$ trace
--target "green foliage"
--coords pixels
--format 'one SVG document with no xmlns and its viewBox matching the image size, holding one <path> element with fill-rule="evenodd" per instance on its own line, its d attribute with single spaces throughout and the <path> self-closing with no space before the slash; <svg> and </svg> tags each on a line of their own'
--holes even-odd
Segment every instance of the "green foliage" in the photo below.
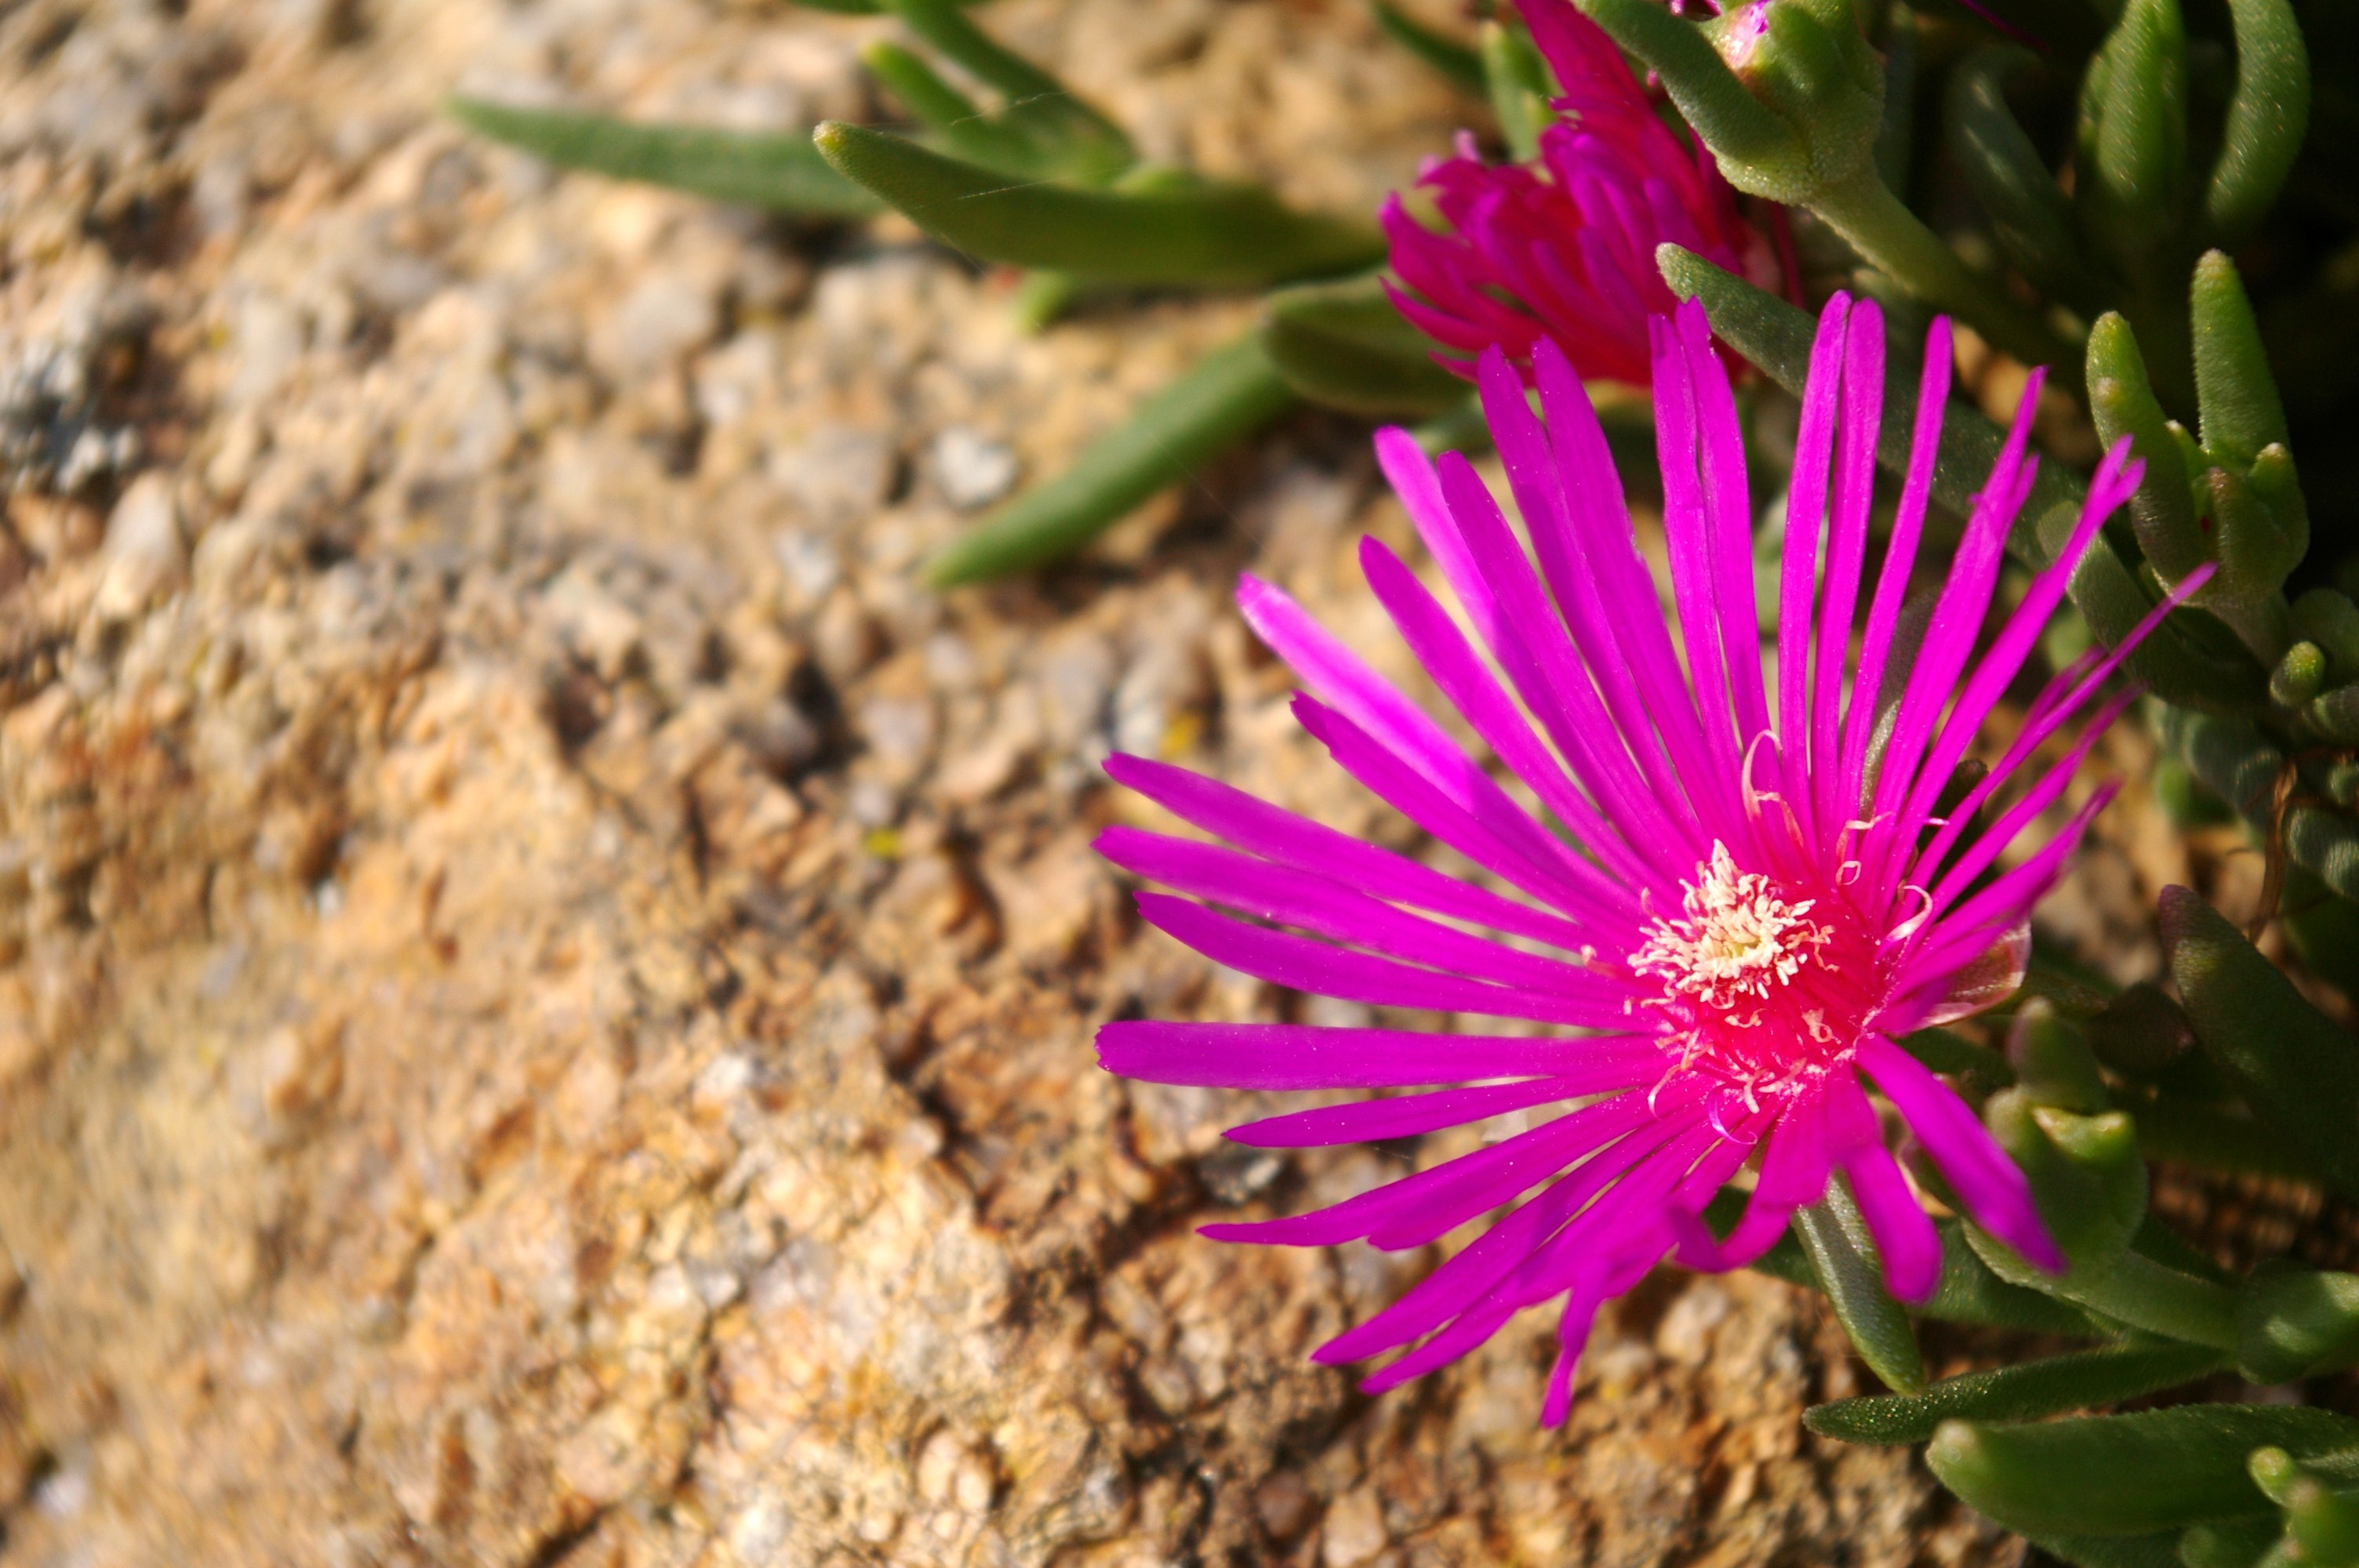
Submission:
<svg viewBox="0 0 2359 1568">
<path fill-rule="evenodd" d="M 832 167 L 894 206 L 946 245 L 983 260 L 1060 270 L 1087 278 L 1128 284 L 1245 287 L 1357 269 L 1382 257 L 1383 242 L 1371 224 L 1289 210 L 1262 188 L 1182 178 L 1103 190 L 1016 180 L 980 165 L 935 152 L 892 134 L 829 122 L 813 137 Z"/>
<path fill-rule="evenodd" d="M 1796 1212 L 1792 1227 L 1835 1314 L 1864 1362 L 1888 1387 L 1902 1394 L 1914 1394 L 1926 1386 L 1926 1368 L 1906 1310 L 1886 1289 L 1881 1265 L 1863 1217 L 1840 1178 L 1831 1182 L 1821 1203 Z"/>
<path fill-rule="evenodd" d="M 976 581 L 1046 564 L 1075 549 L 1108 524 L 1245 436 L 1295 406 L 1295 395 L 1255 334 L 1214 351 L 1176 383 L 1145 402 L 1125 425 L 1095 444 L 1064 475 L 1020 495 L 927 566 L 927 579 L 939 588 Z"/>
<path fill-rule="evenodd" d="M 1821 1435 L 1860 1444 L 1894 1444 L 1929 1441 L 1944 1421 L 2017 1422 L 2111 1404 L 2192 1382 L 2222 1368 L 2227 1357 L 2212 1348 L 2165 1342 L 2115 1346 L 2063 1355 L 1944 1379 L 1912 1394 L 1856 1398 L 1815 1407 L 1806 1414 L 1806 1424 Z"/>
<path fill-rule="evenodd" d="M 1516 161 L 1528 161 L 1537 156 L 1540 133 L 1556 118 L 1549 105 L 1557 92 L 1547 67 L 1529 38 L 1519 29 L 1489 21 L 1481 29 L 1479 57 L 1484 86 L 1508 152 Z"/>
<path fill-rule="evenodd" d="M 2189 889 L 2167 888 L 2160 903 L 2161 926 L 2172 972 L 2200 1041 L 2256 1112 L 2340 1191 L 2359 1196 L 2359 1043 L 2317 1011 L 2237 930 Z"/>
<path fill-rule="evenodd" d="M 1926 1456 L 1936 1476 L 1976 1510 L 2009 1528 L 2034 1535 L 2133 1536 L 2220 1521 L 2267 1517 L 2273 1505 L 2246 1471 L 2246 1456 L 2256 1448 L 2273 1444 L 2305 1461 L 2316 1460 L 2342 1475 L 2358 1474 L 2359 1422 L 2310 1408 L 2200 1404 L 2123 1416 L 2081 1418 L 2025 1426 L 1948 1422 L 1936 1432 Z"/>
<path fill-rule="evenodd" d="M 883 210 L 878 200 L 830 168 L 804 135 L 735 132 L 679 125 L 636 124 L 595 114 L 504 104 L 457 95 L 447 103 L 452 116 L 477 132 L 568 168 L 652 183 L 717 200 L 802 217 L 858 218 Z"/>
<path fill-rule="evenodd" d="M 1386 35 L 1463 91 L 1478 95 L 1489 90 L 1484 64 L 1479 52 L 1420 24 L 1388 0 L 1375 0 L 1372 10 Z"/>
<path fill-rule="evenodd" d="M 947 148 L 994 169 L 1029 178 L 1097 185 L 1114 179 L 1138 161 L 1128 135 L 1051 75 L 994 41 L 951 0 L 886 0 L 886 6 L 919 38 L 1003 97 L 1003 107 L 988 115 L 940 81 L 923 61 L 905 51 L 894 51 L 890 73 L 877 72 L 919 119 L 929 124 Z M 879 64 L 876 50 L 866 59 L 874 71 Z"/>
<path fill-rule="evenodd" d="M 1374 277 L 1337 283 L 1298 286 L 1274 293 L 1268 297 L 1262 337 L 1265 350 L 1286 381 L 1304 398 L 1324 406 L 1386 418 L 1430 416 L 1455 406 L 1467 397 L 1467 384 L 1434 362 L 1432 344 L 1400 317 Z"/>
</svg>

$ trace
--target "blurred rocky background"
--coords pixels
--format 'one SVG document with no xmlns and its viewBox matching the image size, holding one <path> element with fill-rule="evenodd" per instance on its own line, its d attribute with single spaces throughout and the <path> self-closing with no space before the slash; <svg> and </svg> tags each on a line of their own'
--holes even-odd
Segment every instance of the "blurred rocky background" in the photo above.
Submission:
<svg viewBox="0 0 2359 1568">
<path fill-rule="evenodd" d="M 1349 562 L 1358 532 L 1408 538 L 1353 426 L 1305 417 L 1045 581 L 940 598 L 911 587 L 911 565 L 1025 478 L 1045 474 L 1243 318 L 1244 303 L 1100 308 L 1034 338 L 1010 325 L 1009 287 L 889 223 L 805 232 L 661 192 L 552 174 L 440 116 L 448 90 L 747 126 L 870 118 L 854 53 L 875 25 L 765 5 L 658 0 L 16 0 L 0 17 L 0 1509 L 11 1564 L 252 1564 L 1985 1563 L 2019 1550 L 1943 1499 L 1907 1454 L 1811 1439 L 1798 1412 L 1862 1382 L 1820 1305 L 1762 1278 L 1663 1276 L 1606 1314 L 1567 1431 L 1533 1428 L 1554 1325 L 1537 1318 L 1451 1374 L 1373 1403 L 1304 1353 L 1428 1268 L 1430 1256 L 1245 1250 L 1199 1241 L 1197 1223 L 1350 1191 L 1415 1149 L 1294 1158 L 1221 1143 L 1250 1097 L 1124 1086 L 1094 1069 L 1091 1030 L 1119 1013 L 1269 1016 L 1280 1000 L 1136 929 L 1088 838 L 1124 811 L 1094 766 L 1114 747 L 1181 759 L 1349 826 L 1389 830 L 1291 731 L 1284 676 L 1249 644 L 1226 600 L 1242 566 L 1279 578 L 1373 652 L 1390 646 Z M 1005 0 L 988 23 L 1106 105 L 1157 154 L 1365 209 L 1471 113 L 1347 0 Z M 2084 894 L 2059 916 L 2140 973 L 2152 952 Z M 2186 869 L 2097 852 L 2133 909 Z"/>
</svg>

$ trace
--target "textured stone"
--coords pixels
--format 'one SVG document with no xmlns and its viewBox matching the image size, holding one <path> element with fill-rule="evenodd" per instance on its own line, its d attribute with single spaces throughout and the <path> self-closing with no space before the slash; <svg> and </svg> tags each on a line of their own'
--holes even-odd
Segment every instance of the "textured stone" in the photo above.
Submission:
<svg viewBox="0 0 2359 1568">
<path fill-rule="evenodd" d="M 32 4 L 0 16 L 0 444 L 12 473 L 0 591 L 0 1494 L 12 1563 L 644 1564 L 1814 1562 L 2004 1561 L 2012 1549 L 1947 1503 L 1906 1455 L 1809 1439 L 1799 1410 L 1854 1386 L 1847 1352 L 1816 1303 L 1759 1278 L 1659 1278 L 1604 1314 L 1566 1432 L 1533 1427 L 1555 1328 L 1539 1314 L 1430 1386 L 1370 1401 L 1306 1353 L 1418 1279 L 1432 1255 L 1219 1248 L 1196 1226 L 1338 1197 L 1405 1168 L 1399 1152 L 1235 1152 L 1217 1128 L 1271 1108 L 1263 1097 L 1125 1086 L 1094 1067 L 1091 1032 L 1114 1015 L 1277 1016 L 1283 1000 L 1140 930 L 1089 839 L 1106 820 L 1155 818 L 1094 767 L 1116 745 L 1174 758 L 1354 830 L 1394 829 L 1290 728 L 1286 676 L 1250 645 L 1227 602 L 1238 569 L 1273 571 L 1392 673 L 1407 670 L 1349 566 L 1353 535 L 1409 535 L 1346 423 L 1310 420 L 1277 437 L 1282 457 L 1220 466 L 1081 573 L 939 599 L 911 571 L 1020 472 L 1045 475 L 1252 312 L 1238 299 L 1110 305 L 1031 338 L 1012 329 L 1003 283 L 887 224 L 833 235 L 538 167 L 438 117 L 454 86 L 734 124 L 876 113 L 855 59 L 883 24 L 790 8 L 599 0 Z M 1353 4 L 1002 0 L 977 16 L 1136 124 L 1150 152 L 1364 211 L 1468 112 Z M 68 473 L 77 429 L 108 444 Z"/>
</svg>

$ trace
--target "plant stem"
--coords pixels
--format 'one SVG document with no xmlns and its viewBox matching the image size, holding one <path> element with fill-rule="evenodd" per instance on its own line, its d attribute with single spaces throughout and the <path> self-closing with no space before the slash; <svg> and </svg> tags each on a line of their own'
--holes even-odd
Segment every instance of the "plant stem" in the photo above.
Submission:
<svg viewBox="0 0 2359 1568">
<path fill-rule="evenodd" d="M 1843 179 L 1818 189 L 1810 208 L 1872 264 L 1927 302 L 1964 320 L 1998 348 L 2029 364 L 2044 364 L 2076 387 L 2082 376 L 2079 352 L 2034 312 L 2010 299 L 1966 266 L 1955 252 L 1891 193 L 1869 162 Z"/>
</svg>

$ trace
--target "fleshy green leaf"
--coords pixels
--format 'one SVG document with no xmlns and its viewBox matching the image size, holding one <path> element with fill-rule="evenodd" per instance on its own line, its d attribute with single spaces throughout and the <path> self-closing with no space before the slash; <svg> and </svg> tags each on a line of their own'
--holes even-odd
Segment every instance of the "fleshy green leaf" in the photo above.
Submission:
<svg viewBox="0 0 2359 1568">
<path fill-rule="evenodd" d="M 749 133 L 670 124 L 638 124 L 594 114 L 510 105 L 460 95 L 448 101 L 451 115 L 479 133 L 569 168 L 664 186 L 715 200 L 809 217 L 850 218 L 870 215 L 882 208 L 877 199 L 826 165 L 805 134 Z"/>
<path fill-rule="evenodd" d="M 2125 435 L 2133 438 L 2135 455 L 2147 465 L 2139 489 L 2130 503 L 2131 518 L 2141 551 L 2169 580 L 2177 581 L 2211 557 L 2212 551 L 2199 526 L 2189 475 L 2166 413 L 2154 392 L 2135 332 L 2122 315 L 2109 311 L 2095 322 L 2087 345 L 2086 381 L 2092 414 L 2100 439 L 2109 447 Z"/>
<path fill-rule="evenodd" d="M 2120 257 L 2161 242 L 2177 226 L 2186 155 L 2187 118 L 2187 42 L 2178 0 L 2129 0 L 2083 81 L 2079 196 L 2085 231 Z"/>
<path fill-rule="evenodd" d="M 2239 1365 L 2256 1383 L 2285 1382 L 2324 1368 L 2347 1365 L 2359 1357 L 2359 1275 L 2310 1269 L 2273 1260 L 2257 1269 L 2238 1292 Z"/>
<path fill-rule="evenodd" d="M 1091 184 L 1103 183 L 1137 161 L 1127 134 L 1049 73 L 996 42 L 973 23 L 953 0 L 886 0 L 886 5 L 914 33 L 1001 94 L 1006 102 L 994 121 L 1037 148 L 1036 170 Z"/>
<path fill-rule="evenodd" d="M 2073 227 L 2070 203 L 2006 98 L 2006 83 L 2035 59 L 2027 50 L 2012 46 L 1991 46 L 1974 51 L 1951 74 L 1945 107 L 1949 146 L 1992 223 L 1995 236 L 2015 266 L 2043 287 L 2071 299 L 2087 298 L 2093 289 L 2091 269 Z"/>
<path fill-rule="evenodd" d="M 1885 1286 L 1880 1265 L 1864 1219 L 1840 1178 L 1830 1182 L 1822 1202 L 1795 1212 L 1793 1228 L 1838 1318 L 1866 1364 L 1886 1385 L 1900 1393 L 1914 1393 L 1925 1387 L 1925 1366 L 1907 1312 Z"/>
<path fill-rule="evenodd" d="M 2082 1030 L 2044 998 L 2027 1000 L 2018 1010 L 2009 1030 L 2007 1057 L 2028 1102 L 2092 1116 L 2110 1108 L 2111 1101 L 2104 1084 L 2101 1067 Z"/>
<path fill-rule="evenodd" d="M 2192 1526 L 2179 1536 L 2179 1553 L 2183 1568 L 2263 1568 L 2264 1561 L 2277 1543 L 2282 1530 L 2277 1519 L 2255 1519 Z"/>
<path fill-rule="evenodd" d="M 2197 263 L 2190 287 L 2190 311 L 2195 372 L 2201 412 L 2200 443 L 2212 460 L 2242 470 L 2249 469 L 2265 448 L 2289 443 L 2290 435 L 2255 315 L 2234 263 L 2223 253 L 2213 249 Z"/>
<path fill-rule="evenodd" d="M 1380 28 L 1397 43 L 1462 90 L 1476 94 L 1484 93 L 1487 86 L 1484 63 L 1477 50 L 1423 26 L 1387 0 L 1375 0 L 1373 9 Z"/>
<path fill-rule="evenodd" d="M 2265 1494 L 2284 1511 L 2292 1551 L 2284 1553 L 2290 1561 L 2338 1568 L 2359 1561 L 2359 1499 L 2339 1494 L 2325 1478 L 2281 1449 L 2271 1447 L 2254 1452 L 2248 1463 L 2249 1473 Z"/>
<path fill-rule="evenodd" d="M 2139 1147 L 2145 1157 L 2220 1172 L 2271 1176 L 2300 1181 L 2317 1181 L 2318 1173 L 2267 1126 L 2220 1108 L 2196 1103 L 2169 1093 L 2128 1101 L 2136 1118 Z"/>
<path fill-rule="evenodd" d="M 2126 660 L 2127 670 L 2159 697 L 2176 708 L 2225 716 L 2251 711 L 2267 703 L 2267 672 L 2243 649 L 2209 649 L 2198 643 L 2196 611 L 2182 608 L 2169 615 Z M 2154 607 L 2158 600 L 2134 578 L 2104 534 L 2098 534 L 2074 570 L 2069 595 L 2100 643 L 2117 645 Z"/>
<path fill-rule="evenodd" d="M 1555 118 L 1548 104 L 1555 92 L 1543 59 L 1521 31 L 1490 21 L 1481 30 L 1479 57 L 1490 102 L 1511 158 L 1526 163 L 1537 157 L 1539 135 Z"/>
<path fill-rule="evenodd" d="M 2359 999 L 2359 905 L 2337 896 L 2303 866 L 2289 865 L 2279 903 L 2280 919 L 2307 967 L 2352 999 Z"/>
<path fill-rule="evenodd" d="M 2223 145 L 2205 195 L 2206 217 L 2214 238 L 2231 245 L 2245 238 L 2267 216 L 2293 166 L 2308 127 L 2310 95 L 2310 66 L 2301 31 L 2288 0 L 2228 0 L 2234 32 L 2238 70 L 2223 131 Z"/>
<path fill-rule="evenodd" d="M 2028 1538 L 2045 1553 L 2080 1568 L 2187 1568 L 2179 1547 L 2179 1531 L 2160 1531 L 2145 1535 L 2115 1537 L 2057 1535 Z"/>
<path fill-rule="evenodd" d="M 1157 492 L 1186 478 L 1195 468 L 1295 406 L 1295 395 L 1269 360 L 1256 334 L 1217 350 L 1170 386 L 1142 403 L 1126 423 L 1096 441 L 1065 474 L 1019 495 L 929 563 L 926 580 L 938 587 L 977 581 L 1046 564 L 1078 548 Z"/>
<path fill-rule="evenodd" d="M 1977 1256 L 1964 1238 L 1962 1222 L 1952 1217 L 1935 1222 L 1942 1242 L 1943 1274 L 1933 1296 L 1914 1310 L 1921 1316 L 1944 1321 L 2067 1336 L 2088 1336 L 2098 1331 L 2088 1315 L 2072 1305 L 2002 1281 Z M 1771 1250 L 1751 1265 L 1756 1271 L 1794 1285 L 1825 1293 L 1810 1259 L 1790 1229 Z M 1724 1234 L 1738 1221 L 1747 1196 L 1739 1191 L 1723 1190 L 1707 1206 L 1706 1216 L 1716 1234 Z"/>
<path fill-rule="evenodd" d="M 948 152 L 1003 173 L 1027 176 L 1047 174 L 1040 150 L 1024 135 L 984 113 L 973 101 L 953 87 L 919 56 L 890 40 L 878 40 L 862 50 L 863 65 Z"/>
<path fill-rule="evenodd" d="M 1819 180 L 1796 131 L 1754 96 L 1726 64 L 1703 28 L 1671 15 L 1658 0 L 1576 0 L 1582 11 L 1659 77 L 1683 117 L 1713 151 L 1723 174 L 1741 189 L 1777 200 L 1793 201 Z M 1863 156 L 1871 148 L 1876 124 L 1865 124 Z"/>
<path fill-rule="evenodd" d="M 1716 335 L 1790 392 L 1801 394 L 1816 324 L 1807 313 L 1674 244 L 1658 249 L 1658 265 L 1674 294 L 1703 302 Z M 2192 616 L 2183 610 L 2169 617 L 2126 661 L 2129 671 L 2169 702 L 2222 712 L 2246 711 L 2266 699 L 2266 673 L 2238 648 L 2219 655 L 2194 646 L 2184 630 Z M 2100 534 L 2074 571 L 2071 597 L 2101 642 L 2112 646 L 2125 637 L 2155 603 Z M 1940 503 L 1963 516 L 2004 442 L 2004 433 L 1978 413 L 1953 399 L 1945 413 L 1932 491 Z M 2059 463 L 2042 462 L 2030 495 L 2009 535 L 2006 547 L 2027 565 L 2045 566 L 2070 529 L 2085 490 L 2085 480 Z M 1918 356 L 1910 345 L 1896 341 L 1891 351 L 1876 455 L 1887 470 L 1905 473 L 1917 398 Z"/>
<path fill-rule="evenodd" d="M 1947 1321 L 2060 1336 L 2091 1336 L 2097 1329 L 2089 1315 L 2072 1304 L 2038 1291 L 2009 1282 L 1994 1272 L 1968 1241 L 1963 1223 L 1953 1217 L 1936 1222 L 1942 1242 L 1943 1267 L 1940 1281 L 1932 1297 L 1917 1309 L 1921 1315 Z"/>
<path fill-rule="evenodd" d="M 1941 1028 L 1929 1028 L 1909 1033 L 1897 1042 L 1933 1072 L 1966 1076 L 1982 1092 L 2006 1087 L 2015 1082 L 2015 1071 L 2006 1056 Z"/>
<path fill-rule="evenodd" d="M 904 212 L 940 243 L 984 260 L 1064 271 L 1087 278 L 1139 285 L 1247 287 L 1358 270 L 1383 258 L 1382 236 L 1370 223 L 1291 210 L 1258 187 L 1204 182 L 1180 188 L 1112 191 L 1015 181 L 972 163 L 937 154 L 897 135 L 829 122 L 813 137 L 831 165 Z"/>
<path fill-rule="evenodd" d="M 1377 417 L 1420 417 L 1440 414 L 1465 400 L 1468 384 L 1433 362 L 1431 343 L 1400 316 L 1374 278 L 1342 283 L 1301 286 L 1272 294 L 1267 302 L 1262 342 L 1272 362 L 1300 395 L 1322 405 Z"/>
<path fill-rule="evenodd" d="M 1801 395 L 1817 325 L 1811 315 L 1677 245 L 1664 244 L 1656 252 L 1658 267 L 1674 294 L 1703 303 L 1715 334 L 1793 395 Z M 1937 500 L 1962 516 L 1971 512 L 1974 496 L 2004 445 L 2005 433 L 1978 413 L 1953 398 L 1945 413 L 1933 487 Z M 1920 353 L 1894 334 L 1876 456 L 1893 472 L 1905 474 L 1915 415 Z M 2044 565 L 2053 555 L 2039 540 L 2036 521 L 2055 507 L 2077 509 L 2086 481 L 2058 463 L 2042 462 L 2028 499 L 2007 540 L 2009 551 L 2030 565 Z"/>
<path fill-rule="evenodd" d="M 2288 979 L 2234 927 L 2190 890 L 2170 886 L 2160 895 L 2160 925 L 2173 975 L 2200 1042 L 2238 1086 L 2253 1110 L 2287 1138 L 2343 1193 L 2359 1196 L 2359 1043 L 2305 1000 Z"/>
<path fill-rule="evenodd" d="M 2227 1357 L 2214 1349 L 2172 1343 L 2092 1349 L 1943 1379 L 1913 1395 L 1883 1395 L 1847 1400 L 1816 1407 L 1805 1413 L 1806 1425 L 1821 1435 L 1858 1444 L 1899 1444 L 1928 1441 L 1945 1419 L 2013 1422 L 2114 1403 L 2193 1381 L 2225 1365 Z"/>
<path fill-rule="evenodd" d="M 2206 785 L 2258 826 L 2270 823 L 2275 785 L 2287 762 L 2286 754 L 2246 720 L 2203 715 L 2162 707 L 2153 718 L 2158 736 L 2177 752 Z M 2299 791 L 2284 816 L 2284 841 L 2289 857 L 2346 899 L 2359 902 L 2359 822 L 2342 810 L 2308 803 Z"/>
<path fill-rule="evenodd" d="M 2256 1446 L 2278 1445 L 2307 1463 L 2343 1454 L 2328 1463 L 2344 1476 L 2356 1467 L 2350 1453 L 2359 1447 L 2359 1422 L 2312 1408 L 2200 1404 L 2127 1415 L 2090 1417 L 2028 1425 L 1942 1424 L 1926 1454 L 1936 1476 L 1970 1506 L 2002 1525 L 2029 1534 L 2120 1536 L 2266 1515 L 2272 1506 L 2245 1471 L 2246 1457 Z"/>
</svg>

